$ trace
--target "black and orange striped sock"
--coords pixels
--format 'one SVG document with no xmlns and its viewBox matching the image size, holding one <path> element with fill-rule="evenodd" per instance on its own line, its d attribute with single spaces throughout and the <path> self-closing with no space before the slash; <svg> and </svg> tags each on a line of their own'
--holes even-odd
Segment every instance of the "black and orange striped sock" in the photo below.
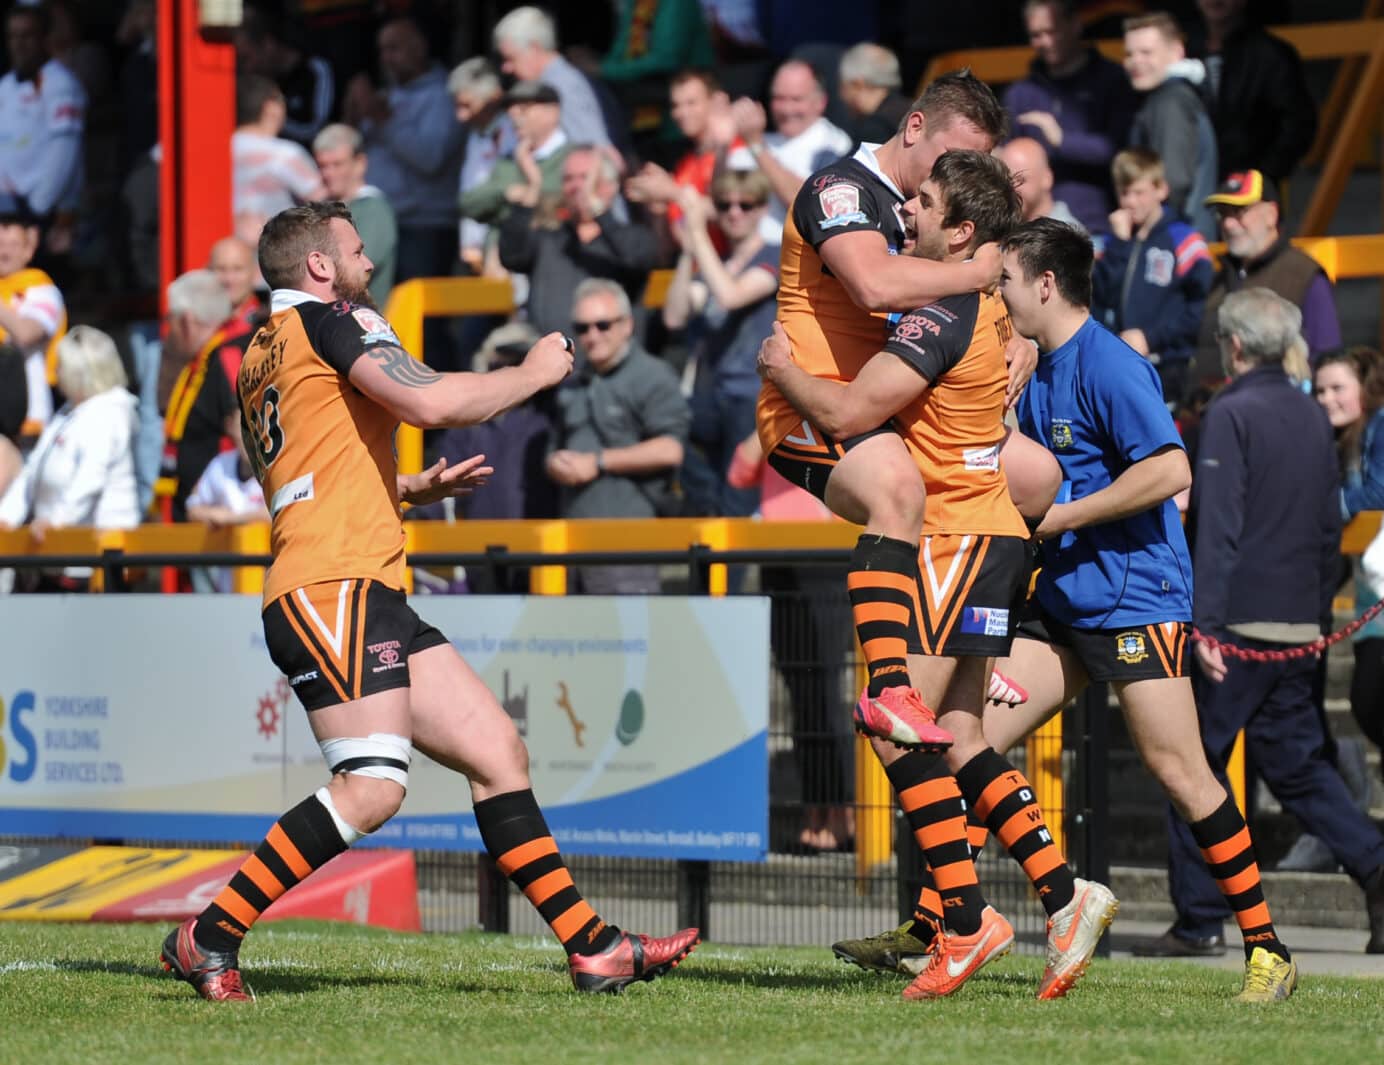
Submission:
<svg viewBox="0 0 1384 1065">
<path fill-rule="evenodd" d="M 913 923 L 910 929 L 911 934 L 924 943 L 929 943 L 943 924 L 943 902 L 934 882 L 930 868 L 925 866 L 922 871 L 922 876 L 920 890 L 913 914 Z"/>
<path fill-rule="evenodd" d="M 1188 825 L 1211 874 L 1232 909 L 1242 935 L 1247 959 L 1254 947 L 1263 947 L 1286 960 L 1290 958 L 1290 952 L 1277 936 L 1263 892 L 1261 878 L 1249 830 L 1239 810 L 1228 795 L 1223 804 L 1207 817 Z"/>
<path fill-rule="evenodd" d="M 348 847 L 330 813 L 317 796 L 313 794 L 283 815 L 270 830 L 266 837 L 199 917 L 195 929 L 195 940 L 206 949 L 223 952 L 236 949 L 248 930 L 269 906 L 287 891 Z"/>
<path fill-rule="evenodd" d="M 979 861 L 989 837 L 989 830 L 974 809 L 968 803 L 967 810 L 967 835 L 973 862 Z"/>
<path fill-rule="evenodd" d="M 868 694 L 876 697 L 888 687 L 909 685 L 907 649 L 911 632 L 917 626 L 916 613 L 918 569 L 918 545 L 874 534 L 866 534 L 859 537 L 851 558 L 848 576 L 848 586 L 855 626 L 868 671 Z"/>
<path fill-rule="evenodd" d="M 985 902 L 970 855 L 966 832 L 965 806 L 956 782 L 940 756 L 910 751 L 886 769 L 916 840 L 925 855 L 940 902 L 940 911 L 947 928 L 963 935 L 973 934 L 980 928 Z"/>
<path fill-rule="evenodd" d="M 579 893 L 550 833 L 544 817 L 530 788 L 495 796 L 475 803 L 474 810 L 478 828 L 488 851 L 500 869 L 523 893 L 546 921 L 569 954 L 593 954 L 602 951 L 619 936 L 621 930 L 603 921 Z"/>
<path fill-rule="evenodd" d="M 991 748 L 985 748 L 958 771 L 955 777 L 968 804 L 1024 870 L 1035 888 L 1047 914 L 1051 916 L 1071 901 L 1075 892 L 1074 878 L 1063 856 L 1054 843 L 1029 782 L 1007 759 Z"/>
</svg>

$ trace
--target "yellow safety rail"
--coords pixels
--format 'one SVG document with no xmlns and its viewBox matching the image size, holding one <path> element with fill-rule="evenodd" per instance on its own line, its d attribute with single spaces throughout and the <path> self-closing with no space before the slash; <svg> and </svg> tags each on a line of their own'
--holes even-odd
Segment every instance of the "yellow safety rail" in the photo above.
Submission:
<svg viewBox="0 0 1384 1065">
<path fill-rule="evenodd" d="M 1320 177 L 1301 221 L 1301 234 L 1324 234 L 1333 217 L 1350 174 L 1379 114 L 1381 95 L 1384 91 L 1384 19 L 1367 18 L 1359 20 L 1270 27 L 1270 32 L 1293 45 L 1305 61 L 1346 59 L 1319 125 L 1318 144 L 1325 154 Z M 1001 86 L 1026 76 L 1034 54 L 1031 47 L 1013 47 L 954 51 L 933 57 L 925 72 L 919 88 L 944 72 L 967 66 L 983 81 Z M 1118 61 L 1124 56 L 1122 39 L 1104 39 L 1092 42 L 1107 56 Z"/>
</svg>

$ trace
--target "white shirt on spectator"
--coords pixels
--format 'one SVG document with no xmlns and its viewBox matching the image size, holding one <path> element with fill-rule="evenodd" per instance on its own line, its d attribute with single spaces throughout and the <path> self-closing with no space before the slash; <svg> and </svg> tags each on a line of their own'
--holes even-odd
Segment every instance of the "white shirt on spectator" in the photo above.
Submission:
<svg viewBox="0 0 1384 1065">
<path fill-rule="evenodd" d="M 266 509 L 261 484 L 252 476 L 244 480 L 238 478 L 239 450 L 221 451 L 207 466 L 187 499 L 187 506 L 216 506 L 229 508 L 236 516 Z"/>
<path fill-rule="evenodd" d="M 849 153 L 854 143 L 852 136 L 822 117 L 797 136 L 788 139 L 775 131 L 764 135 L 764 146 L 784 168 L 804 179 L 820 168 Z M 761 220 L 759 230 L 762 240 L 773 246 L 780 246 L 787 207 L 777 196 L 771 196 L 769 209 Z M 754 158 L 747 147 L 739 147 L 730 153 L 726 164 L 728 168 L 746 170 L 756 169 Z"/>
<path fill-rule="evenodd" d="M 516 132 L 507 114 L 502 111 L 483 129 L 473 129 L 469 132 L 459 182 L 459 193 L 463 193 L 485 181 L 490 175 L 499 159 L 512 156 L 517 140 Z M 484 250 L 490 226 L 464 217 L 460 223 L 460 249 Z"/>
<path fill-rule="evenodd" d="M 35 79 L 21 82 L 12 70 L 0 78 L 0 188 L 23 197 L 34 214 L 45 216 L 56 207 L 76 203 L 82 181 L 82 137 L 87 96 L 78 79 L 60 62 L 51 59 L 44 64 Z"/>
<path fill-rule="evenodd" d="M 22 319 L 33 322 L 43 330 L 42 338 L 24 351 L 28 404 L 26 418 L 41 425 L 46 424 L 52 415 L 52 397 L 47 376 L 47 350 L 52 338 L 62 326 L 65 310 L 64 300 L 58 288 L 50 283 L 31 286 L 11 298 L 11 307 Z"/>
<path fill-rule="evenodd" d="M 257 216 L 264 221 L 281 211 L 307 201 L 321 192 L 321 176 L 313 158 L 302 145 L 281 137 L 271 137 L 248 130 L 236 130 L 232 136 L 233 188 L 233 210 L 236 216 Z"/>
</svg>

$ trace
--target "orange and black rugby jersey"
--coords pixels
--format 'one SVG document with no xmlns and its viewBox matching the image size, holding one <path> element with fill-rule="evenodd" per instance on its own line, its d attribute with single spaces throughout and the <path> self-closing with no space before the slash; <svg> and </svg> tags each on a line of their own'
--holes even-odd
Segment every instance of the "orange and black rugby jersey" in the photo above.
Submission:
<svg viewBox="0 0 1384 1065">
<path fill-rule="evenodd" d="M 253 338 L 239 371 L 238 388 L 245 445 L 271 514 L 273 562 L 266 576 L 265 605 L 298 587 L 330 580 L 371 579 L 395 589 L 403 589 L 405 541 L 397 497 L 396 417 L 353 386 L 347 376 L 354 362 L 372 349 L 398 347 L 398 339 L 386 321 L 372 308 L 346 302 L 324 303 L 301 293 L 276 293 L 276 303 L 297 302 L 277 310 Z M 400 350 L 394 357 L 410 358 Z"/>
<path fill-rule="evenodd" d="M 890 254 L 897 254 L 904 239 L 901 193 L 878 169 L 873 152 L 863 145 L 857 152 L 815 172 L 802 184 L 785 223 L 781 248 L 778 316 L 789 338 L 796 363 L 813 376 L 842 381 L 852 380 L 864 364 L 881 349 L 889 331 L 886 316 L 861 309 L 823 262 L 818 251 L 824 243 L 842 232 L 877 231 L 884 236 Z M 803 420 L 776 388 L 766 382 L 761 390 L 757 410 L 758 433 L 767 454 L 790 433 L 800 430 Z"/>
<path fill-rule="evenodd" d="M 922 473 L 927 493 L 924 534 L 981 534 L 1027 537 L 1027 528 L 1011 499 L 998 456 L 1004 436 L 1004 400 L 1009 378 L 1004 351 L 1013 329 L 1002 297 L 970 293 L 943 299 L 901 317 L 883 349 L 903 359 L 930 383 L 926 391 L 896 415 L 894 419 Z"/>
</svg>

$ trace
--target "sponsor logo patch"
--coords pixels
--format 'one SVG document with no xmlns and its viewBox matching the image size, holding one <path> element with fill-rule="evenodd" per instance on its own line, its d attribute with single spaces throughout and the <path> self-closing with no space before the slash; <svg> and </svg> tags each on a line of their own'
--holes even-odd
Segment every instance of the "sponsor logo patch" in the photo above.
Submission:
<svg viewBox="0 0 1384 1065">
<path fill-rule="evenodd" d="M 999 470 L 999 449 L 997 445 L 983 448 L 971 448 L 963 450 L 964 468 L 969 471 L 986 471 L 993 472 Z"/>
<path fill-rule="evenodd" d="M 961 619 L 960 632 L 966 634 L 979 634 L 992 637 L 1003 637 L 1009 633 L 1009 609 L 993 607 L 965 607 Z"/>
<path fill-rule="evenodd" d="M 868 222 L 868 218 L 860 209 L 860 190 L 856 185 L 846 182 L 841 182 L 823 188 L 818 195 L 820 208 L 824 216 L 819 228 L 826 229 L 835 228 L 851 224 Z"/>
<path fill-rule="evenodd" d="M 391 326 L 378 312 L 371 308 L 361 307 L 352 311 L 352 316 L 363 332 L 362 342 L 366 344 L 382 341 L 387 341 L 397 344 L 398 338 Z"/>
</svg>

